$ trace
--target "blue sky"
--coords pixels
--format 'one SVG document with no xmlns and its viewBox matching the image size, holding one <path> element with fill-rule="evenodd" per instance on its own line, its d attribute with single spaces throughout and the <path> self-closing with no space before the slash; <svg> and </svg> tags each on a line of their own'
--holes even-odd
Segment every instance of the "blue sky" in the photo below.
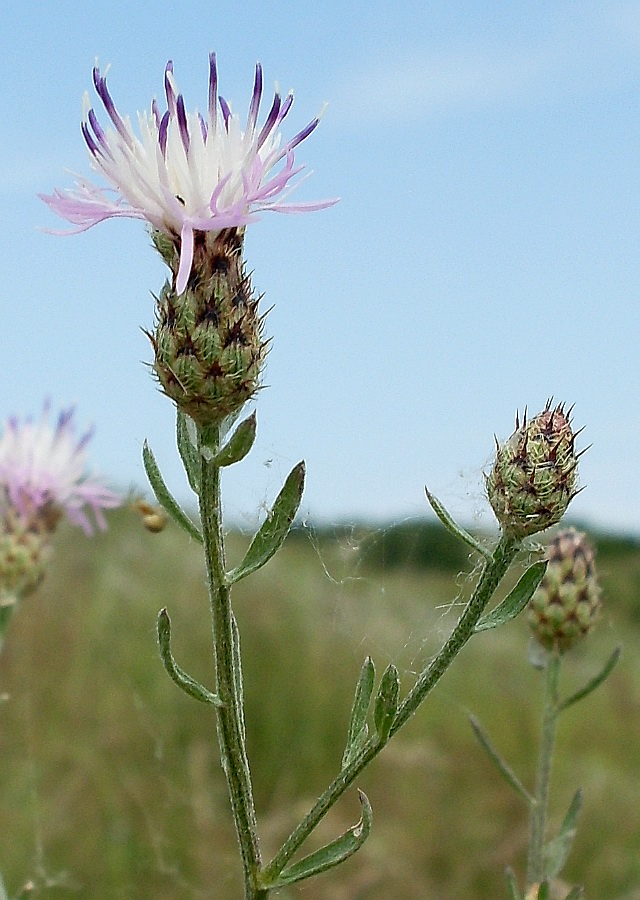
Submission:
<svg viewBox="0 0 640 900">
<path fill-rule="evenodd" d="M 0 415 L 38 412 L 46 395 L 57 405 L 77 404 L 79 423 L 97 427 L 92 449 L 94 466 L 121 487 L 144 486 L 141 444 L 148 437 L 168 481 L 179 496 L 188 496 L 173 444 L 174 414 L 144 365 L 152 356 L 142 329 L 153 324 L 152 292 L 160 289 L 165 274 L 139 221 L 109 221 L 78 237 L 54 237 L 37 229 L 61 225 L 35 195 L 72 184 L 68 171 L 90 173 L 79 129 L 82 93 L 90 88 L 93 60 L 110 65 L 109 84 L 119 110 L 133 114 L 161 94 L 164 65 L 170 57 L 188 108 L 206 106 L 208 51 L 217 51 L 221 93 L 240 111 L 248 104 L 256 59 L 263 63 L 266 86 L 295 89 L 290 135 L 329 103 L 322 124 L 297 153 L 314 173 L 296 195 L 299 200 L 341 196 L 335 208 L 294 218 L 267 214 L 247 232 L 246 253 L 257 291 L 264 292 L 273 343 L 258 404 L 258 440 L 250 458 L 227 474 L 226 503 L 230 516 L 250 526 L 300 457 L 309 464 L 304 512 L 315 518 L 382 521 L 425 513 L 425 482 L 458 516 L 485 523 L 481 473 L 491 460 L 494 433 L 508 438 L 517 408 L 538 411 L 549 396 L 575 404 L 575 424 L 584 425 L 583 492 L 574 502 L 574 515 L 598 525 L 640 532 L 638 468 L 640 302 L 640 8 L 636 2 L 593 2 L 356 2 L 126 3 L 116 0 L 110 4 L 38 3 L 5 12 L 1 37 L 0 203 L 4 212 L 2 302 L 5 357 Z"/>
</svg>

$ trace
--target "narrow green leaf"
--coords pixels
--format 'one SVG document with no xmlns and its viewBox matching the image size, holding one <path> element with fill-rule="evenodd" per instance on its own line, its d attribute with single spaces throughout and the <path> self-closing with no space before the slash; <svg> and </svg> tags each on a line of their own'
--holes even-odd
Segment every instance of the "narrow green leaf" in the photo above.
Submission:
<svg viewBox="0 0 640 900">
<path fill-rule="evenodd" d="M 428 500 L 434 512 L 440 521 L 450 533 L 488 560 L 492 560 L 493 555 L 489 549 L 465 530 L 458 525 L 438 499 L 425 487 L 425 492 Z"/>
<path fill-rule="evenodd" d="M 539 886 L 537 895 L 536 900 L 550 900 L 550 887 L 549 882 L 545 879 Z"/>
<path fill-rule="evenodd" d="M 214 456 L 212 460 L 213 464 L 219 467 L 224 467 L 229 466 L 242 460 L 250 451 L 255 441 L 257 421 L 255 410 L 250 416 L 238 425 L 229 440 Z"/>
<path fill-rule="evenodd" d="M 374 714 L 374 719 L 376 730 L 380 743 L 384 743 L 388 738 L 398 708 L 399 682 L 398 671 L 394 665 L 390 664 L 383 674 L 375 701 Z"/>
<path fill-rule="evenodd" d="M 197 425 L 183 411 L 177 410 L 176 431 L 177 445 L 190 486 L 197 496 L 200 492 L 200 470 L 201 466 L 198 445 Z"/>
<path fill-rule="evenodd" d="M 340 864 L 353 855 L 364 843 L 370 833 L 372 820 L 372 810 L 368 799 L 363 791 L 358 791 L 361 808 L 361 818 L 357 824 L 346 831 L 340 837 L 294 864 L 285 868 L 278 877 L 276 882 L 268 887 L 275 888 L 294 883 L 326 871 Z"/>
<path fill-rule="evenodd" d="M 574 887 L 566 897 L 565 900 L 581 900 L 584 895 L 584 890 L 583 886 L 579 885 Z"/>
<path fill-rule="evenodd" d="M 510 868 L 506 868 L 505 875 L 507 879 L 507 885 L 509 893 L 509 900 L 523 900 L 514 872 Z"/>
<path fill-rule="evenodd" d="M 242 738 L 242 745 L 246 747 L 246 736 L 244 714 L 244 699 L 242 669 L 239 632 L 235 616 L 231 613 L 233 667 L 233 671 L 236 693 L 238 700 L 239 721 Z"/>
<path fill-rule="evenodd" d="M 604 682 L 616 665 L 621 655 L 622 649 L 621 645 L 618 645 L 613 652 L 599 673 L 593 678 L 581 689 L 562 702 L 559 706 L 559 711 L 563 711 L 573 704 L 586 697 Z"/>
<path fill-rule="evenodd" d="M 228 584 L 233 584 L 260 568 L 276 553 L 283 543 L 289 531 L 300 504 L 304 487 L 305 467 L 304 462 L 300 462 L 291 472 L 267 517 L 253 539 L 242 562 L 227 574 Z"/>
<path fill-rule="evenodd" d="M 143 446 L 143 462 L 147 476 L 158 502 L 175 522 L 181 527 L 193 538 L 202 544 L 203 539 L 201 532 L 183 510 L 168 489 L 161 474 L 153 454 L 146 440 Z"/>
<path fill-rule="evenodd" d="M 219 698 L 184 672 L 176 663 L 171 651 L 171 622 L 167 611 L 164 607 L 158 614 L 157 631 L 160 653 L 165 669 L 174 682 L 188 695 L 200 701 L 218 706 L 223 705 Z"/>
<path fill-rule="evenodd" d="M 582 806 L 583 796 L 582 792 L 579 788 L 573 797 L 560 829 L 558 836 L 546 844 L 543 851 L 545 863 L 545 872 L 548 877 L 555 878 L 560 873 L 568 858 L 577 829 L 577 819 Z"/>
<path fill-rule="evenodd" d="M 469 713 L 469 720 L 472 728 L 479 742 L 499 772 L 510 785 L 525 801 L 530 808 L 534 804 L 534 799 L 527 790 L 513 770 L 499 753 L 493 744 L 477 718 Z"/>
<path fill-rule="evenodd" d="M 365 743 L 368 736 L 368 729 L 366 721 L 375 680 L 375 667 L 371 657 L 367 657 L 363 664 L 356 687 L 349 725 L 346 745 L 342 761 L 342 769 L 349 764 Z"/>
<path fill-rule="evenodd" d="M 476 633 L 495 628 L 506 623 L 517 616 L 525 607 L 533 595 L 544 575 L 547 565 L 547 561 L 541 561 L 535 563 L 528 568 L 508 595 L 500 604 L 480 619 L 474 629 Z"/>
</svg>

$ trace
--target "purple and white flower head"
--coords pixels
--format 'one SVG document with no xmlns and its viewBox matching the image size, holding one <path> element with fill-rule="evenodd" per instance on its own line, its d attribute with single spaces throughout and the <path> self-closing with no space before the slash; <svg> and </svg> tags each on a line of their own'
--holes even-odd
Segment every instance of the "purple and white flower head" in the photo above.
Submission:
<svg viewBox="0 0 640 900">
<path fill-rule="evenodd" d="M 110 217 L 129 217 L 147 220 L 154 228 L 180 240 L 180 260 L 175 287 L 178 294 L 185 290 L 193 262 L 194 232 L 215 232 L 242 227 L 256 220 L 263 209 L 287 214 L 316 210 L 335 204 L 336 199 L 294 205 L 283 201 L 299 182 L 291 183 L 304 167 L 295 164 L 294 149 L 315 130 L 320 118 L 316 117 L 291 139 L 283 141 L 279 130 L 293 103 L 292 92 L 283 99 L 277 91 L 263 125 L 257 125 L 263 89 L 262 68 L 257 63 L 252 96 L 245 125 L 219 94 L 216 58 L 213 52 L 210 56 L 207 113 L 187 112 L 174 78 L 172 61 L 167 62 L 164 81 L 167 109 L 163 114 L 154 98 L 149 112 L 138 113 L 138 137 L 129 118 L 119 115 L 106 84 L 106 78 L 96 66 L 93 71 L 93 83 L 111 122 L 104 130 L 86 94 L 82 131 L 89 153 L 91 167 L 113 186 L 107 191 L 80 177 L 75 189 L 41 196 L 53 211 L 78 227 L 70 233 L 81 232 Z"/>
<path fill-rule="evenodd" d="M 5 515 L 10 511 L 29 523 L 41 519 L 54 525 L 60 515 L 66 515 L 71 522 L 91 534 L 94 528 L 85 508 L 92 509 L 98 528 L 107 528 L 102 510 L 118 506 L 122 499 L 94 478 L 86 475 L 86 448 L 92 434 L 91 430 L 78 438 L 75 433 L 72 408 L 61 412 L 54 427 L 48 423 L 49 406 L 47 402 L 40 422 L 27 419 L 22 422 L 15 417 L 8 418 L 0 442 L 0 491 L 2 511 Z"/>
</svg>

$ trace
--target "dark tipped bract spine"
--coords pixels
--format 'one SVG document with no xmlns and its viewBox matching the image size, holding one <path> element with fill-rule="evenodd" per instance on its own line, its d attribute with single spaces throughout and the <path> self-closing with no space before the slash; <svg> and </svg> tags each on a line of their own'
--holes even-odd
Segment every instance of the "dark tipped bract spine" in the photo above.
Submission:
<svg viewBox="0 0 640 900">
<path fill-rule="evenodd" d="M 562 404 L 553 407 L 549 401 L 544 410 L 528 422 L 525 414 L 523 424 L 516 417 L 516 430 L 504 444 L 497 444 L 496 458 L 493 466 L 486 478 L 486 489 L 493 510 L 504 533 L 517 538 L 533 535 L 557 523 L 565 513 L 570 502 L 577 493 L 577 468 L 578 456 L 575 451 L 575 436 L 571 425 L 570 410 L 566 412 Z"/>
<path fill-rule="evenodd" d="M 193 267 L 185 290 L 178 295 L 174 287 L 179 261 L 179 243 L 159 232 L 154 233 L 155 246 L 174 273 L 174 280 L 166 282 L 157 300 L 157 320 L 154 333 L 150 335 L 155 354 L 154 369 L 165 394 L 175 401 L 178 407 L 202 427 L 214 425 L 238 411 L 259 390 L 261 369 L 266 355 L 268 342 L 263 339 L 263 319 L 258 312 L 259 299 L 253 296 L 250 278 L 246 273 L 243 257 L 243 229 L 228 229 L 218 233 L 196 232 Z"/>
</svg>

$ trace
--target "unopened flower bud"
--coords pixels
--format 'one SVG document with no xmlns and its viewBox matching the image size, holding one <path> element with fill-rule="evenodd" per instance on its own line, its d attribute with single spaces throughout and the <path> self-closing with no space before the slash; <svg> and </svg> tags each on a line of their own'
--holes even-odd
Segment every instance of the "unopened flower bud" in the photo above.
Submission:
<svg viewBox="0 0 640 900">
<path fill-rule="evenodd" d="M 7 510 L 0 526 L 0 596 L 23 597 L 35 590 L 43 578 L 51 557 L 50 531 L 43 522 L 34 517 L 30 522 Z"/>
<path fill-rule="evenodd" d="M 549 402 L 542 412 L 527 422 L 526 413 L 522 426 L 516 418 L 516 430 L 506 443 L 498 446 L 494 466 L 486 478 L 487 493 L 492 507 L 504 533 L 519 538 L 535 534 L 557 523 L 564 514 L 571 500 L 577 494 L 577 456 L 574 449 L 575 438 L 569 416 L 561 404 L 553 408 Z"/>
<path fill-rule="evenodd" d="M 593 550 L 584 534 L 571 527 L 558 533 L 547 547 L 548 566 L 541 583 L 529 603 L 528 614 L 529 624 L 538 642 L 548 649 L 556 648 L 563 653 L 589 632 L 597 618 L 600 608 L 601 593 L 596 576 Z"/>
<path fill-rule="evenodd" d="M 154 368 L 165 394 L 175 401 L 180 409 L 202 427 L 216 424 L 239 410 L 258 391 L 261 369 L 267 350 L 267 342 L 263 340 L 263 319 L 258 313 L 258 299 L 253 296 L 249 277 L 245 272 L 242 254 L 243 229 L 228 229 L 219 233 L 196 232 L 192 271 L 185 290 L 178 294 L 170 282 L 164 285 L 157 302 L 157 321 L 155 333 L 150 336 L 155 352 Z M 157 233 L 156 247 L 173 270 L 175 283 L 180 260 L 178 246 L 172 249 L 165 235 Z"/>
</svg>

